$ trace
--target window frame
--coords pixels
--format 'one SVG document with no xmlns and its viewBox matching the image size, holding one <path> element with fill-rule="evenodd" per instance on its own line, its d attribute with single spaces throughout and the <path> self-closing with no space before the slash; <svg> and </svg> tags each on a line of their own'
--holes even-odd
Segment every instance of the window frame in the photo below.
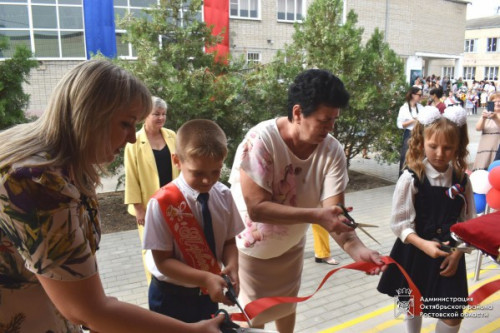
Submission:
<svg viewBox="0 0 500 333">
<path fill-rule="evenodd" d="M 493 81 L 497 81 L 498 79 L 499 66 L 485 66 L 484 69 L 484 80 Z M 495 75 L 491 76 L 491 73 L 492 69 L 494 74 Z"/>
<path fill-rule="evenodd" d="M 82 0 L 80 4 L 59 4 L 59 2 L 51 3 L 34 3 L 30 1 L 15 3 L 2 1 L 0 0 L 0 5 L 9 7 L 20 6 L 27 7 L 28 23 L 28 28 L 14 28 L 4 27 L 0 28 L 0 32 L 4 31 L 12 32 L 16 31 L 21 32 L 27 32 L 29 36 L 29 50 L 33 53 L 33 59 L 44 60 L 86 60 L 87 50 L 85 40 L 85 28 L 83 4 L 83 0 Z M 40 32 L 55 32 L 57 36 L 57 48 L 58 56 L 38 56 L 36 50 L 35 35 Z M 42 7 L 51 7 L 55 8 L 56 20 L 56 28 L 34 28 L 33 11 L 33 6 Z M 82 33 L 83 49 L 83 56 L 72 56 L 64 57 L 63 42 L 64 33 Z M 81 13 L 81 28 L 61 28 L 60 8 L 78 8 Z M 8 57 L 2 56 L 0 59 L 6 59 L 11 57 L 11 55 L 7 56 Z M 9 49 L 10 52 L 15 50 Z"/>
<path fill-rule="evenodd" d="M 476 71 L 476 67 L 474 66 L 464 66 L 463 69 L 463 78 L 466 80 L 475 80 Z"/>
<path fill-rule="evenodd" d="M 476 38 L 472 38 L 470 39 L 465 39 L 464 44 L 464 53 L 476 53 L 477 51 L 477 45 L 478 39 Z M 471 41 L 472 43 L 472 50 L 471 47 Z"/>
<path fill-rule="evenodd" d="M 294 19 L 290 20 L 286 18 L 286 14 L 288 13 L 287 8 L 288 4 L 288 0 L 276 0 L 276 18 L 277 22 L 288 23 L 303 22 L 304 16 L 305 18 L 306 4 L 306 0 L 302 0 L 302 7 L 301 9 L 302 17 L 301 19 L 297 19 L 297 1 L 299 0 L 291 0 L 294 1 L 294 11 L 293 9 Z M 285 19 L 281 19 L 278 17 L 279 13 L 279 3 L 280 1 L 284 1 L 285 5 Z"/>
<path fill-rule="evenodd" d="M 247 66 L 252 66 L 256 64 L 262 64 L 262 52 L 258 51 L 251 50 L 246 52 L 246 58 L 245 56 Z M 249 59 L 250 54 L 254 55 L 258 55 L 258 60 L 254 59 Z"/>
<path fill-rule="evenodd" d="M 442 69 L 442 77 L 444 78 L 446 75 L 450 80 L 455 78 L 455 74 L 454 70 L 456 68 L 453 66 L 443 66 Z M 450 74 L 451 71 L 451 76 Z"/>
<path fill-rule="evenodd" d="M 149 7 L 136 6 L 130 5 L 130 1 L 126 0 L 127 5 L 116 5 L 113 0 L 113 9 L 115 17 L 114 16 L 115 24 L 115 35 L 117 51 L 117 57 L 121 59 L 134 60 L 138 59 L 136 55 L 134 55 L 134 50 L 131 43 L 126 43 L 126 48 L 128 51 L 128 55 L 123 55 L 119 53 L 119 43 L 121 43 L 118 38 L 119 35 L 123 35 L 127 33 L 126 29 L 119 29 L 116 24 L 116 14 L 117 16 L 116 10 L 117 8 L 125 10 L 125 15 L 129 15 L 133 10 L 141 10 L 149 8 Z M 156 4 L 158 4 L 160 0 L 156 0 Z"/>
<path fill-rule="evenodd" d="M 486 52 L 489 53 L 495 53 L 500 51 L 500 48 L 498 44 L 499 41 L 499 37 L 488 37 L 486 40 Z M 494 47 L 494 51 L 493 49 Z"/>
<path fill-rule="evenodd" d="M 229 1 L 229 18 L 231 19 L 246 20 L 261 20 L 261 16 L 262 0 L 256 0 L 257 2 L 257 15 L 256 17 L 252 17 L 248 16 L 249 17 L 241 16 L 239 15 L 242 1 L 246 1 L 248 3 L 248 7 L 249 9 L 250 7 L 250 2 L 253 0 L 226 0 Z M 232 15 L 231 11 L 231 7 L 233 3 L 235 3 L 236 1 L 238 15 Z M 249 13 L 251 12 L 250 8 Z"/>
<path fill-rule="evenodd" d="M 115 15 L 115 32 L 117 47 L 117 57 L 121 59 L 132 60 L 136 60 L 138 56 L 134 55 L 134 50 L 131 43 L 127 43 L 128 55 L 120 55 L 118 48 L 118 34 L 126 34 L 126 29 L 118 29 L 116 26 L 116 10 L 117 8 L 121 9 L 125 9 L 125 15 L 130 14 L 131 10 L 141 10 L 150 8 L 151 7 L 130 6 L 130 0 L 126 0 L 128 5 L 117 5 L 113 4 Z M 200 10 L 201 12 L 201 20 L 204 21 L 204 7 L 203 3 Z M 162 43 L 162 36 L 158 35 L 158 46 L 161 47 Z M 160 4 L 160 0 L 156 0 L 156 5 Z M 181 17 L 183 17 L 183 11 L 181 8 Z"/>
</svg>

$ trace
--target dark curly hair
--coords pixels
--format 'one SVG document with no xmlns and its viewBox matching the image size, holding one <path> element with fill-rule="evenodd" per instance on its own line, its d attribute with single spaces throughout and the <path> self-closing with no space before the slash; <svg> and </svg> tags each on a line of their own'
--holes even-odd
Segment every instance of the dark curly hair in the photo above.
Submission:
<svg viewBox="0 0 500 333">
<path fill-rule="evenodd" d="M 346 90 L 342 81 L 327 70 L 314 69 L 310 69 L 299 74 L 295 79 L 288 91 L 288 103 L 287 108 L 289 121 L 293 121 L 293 109 L 294 105 L 300 105 L 302 110 L 302 114 L 306 117 L 313 113 L 322 105 L 329 107 L 344 108 L 348 105 L 349 98 L 349 94 Z"/>
</svg>

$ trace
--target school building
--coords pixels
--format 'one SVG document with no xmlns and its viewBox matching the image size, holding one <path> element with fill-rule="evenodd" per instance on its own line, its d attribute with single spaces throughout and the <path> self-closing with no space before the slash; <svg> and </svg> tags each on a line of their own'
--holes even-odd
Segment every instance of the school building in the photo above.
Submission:
<svg viewBox="0 0 500 333">
<path fill-rule="evenodd" d="M 468 80 L 475 80 L 498 81 L 499 76 L 500 58 L 500 14 L 494 16 L 469 20 L 466 22 L 466 28 L 464 46 L 464 58 L 463 62 L 464 68 L 463 77 Z"/>
<path fill-rule="evenodd" d="M 50 93 L 56 83 L 65 72 L 97 51 L 133 60 L 135 52 L 131 45 L 121 42 L 125 31 L 116 28 L 115 19 L 129 13 L 135 16 L 145 15 L 142 10 L 159 0 L 0 0 L 0 36 L 7 37 L 11 46 L 23 44 L 31 49 L 40 66 L 31 72 L 30 83 L 25 89 L 31 95 L 29 113 L 39 114 L 43 111 Z M 343 17 L 352 9 L 358 14 L 358 25 L 364 28 L 363 43 L 367 40 L 376 27 L 384 32 L 386 41 L 405 62 L 407 77 L 431 74 L 461 76 L 464 68 L 464 38 L 466 31 L 466 17 L 467 1 L 457 0 L 343 0 Z M 249 62 L 267 63 L 272 60 L 276 52 L 292 41 L 295 23 L 300 23 L 304 18 L 310 5 L 315 0 L 205 0 L 199 19 L 219 23 L 226 22 L 228 35 L 222 46 L 233 56 L 242 56 Z M 13 48 L 0 51 L 0 59 L 11 56 Z"/>
</svg>

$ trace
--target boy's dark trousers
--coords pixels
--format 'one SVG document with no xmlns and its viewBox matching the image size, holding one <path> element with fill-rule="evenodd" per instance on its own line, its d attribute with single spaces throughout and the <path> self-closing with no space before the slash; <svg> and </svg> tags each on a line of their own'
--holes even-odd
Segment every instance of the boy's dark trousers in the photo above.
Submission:
<svg viewBox="0 0 500 333">
<path fill-rule="evenodd" d="M 209 295 L 200 294 L 200 288 L 189 288 L 162 281 L 152 276 L 151 282 L 149 288 L 148 297 L 149 307 L 152 311 L 172 317 L 187 323 L 192 323 L 211 318 L 214 313 L 218 310 L 218 303 L 212 302 Z"/>
<path fill-rule="evenodd" d="M 500 160 L 500 145 L 499 145 L 496 155 L 494 159 L 496 162 L 496 160 Z"/>
</svg>

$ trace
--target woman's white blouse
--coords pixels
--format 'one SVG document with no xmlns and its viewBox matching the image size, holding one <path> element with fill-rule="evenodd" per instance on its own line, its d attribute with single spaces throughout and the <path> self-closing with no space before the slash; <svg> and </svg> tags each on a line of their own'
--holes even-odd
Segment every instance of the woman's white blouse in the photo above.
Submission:
<svg viewBox="0 0 500 333">
<path fill-rule="evenodd" d="M 392 230 L 396 236 L 400 238 L 404 244 L 408 235 L 415 232 L 415 220 L 416 216 L 415 205 L 415 195 L 419 192 L 414 183 L 414 178 L 408 170 L 405 170 L 399 179 L 396 185 L 393 197 L 393 201 L 391 219 L 390 225 Z M 446 171 L 442 173 L 434 169 L 430 163 L 425 158 L 424 162 L 425 168 L 425 174 L 432 186 L 452 187 L 452 167 L 450 166 Z M 459 223 L 475 217 L 476 213 L 473 193 L 471 184 L 469 178 L 466 185 L 465 194 L 467 205 L 465 205 L 459 217 Z"/>
<path fill-rule="evenodd" d="M 406 127 L 403 127 L 403 123 L 407 121 L 417 117 L 418 113 L 423 109 L 422 105 L 417 103 L 415 107 L 411 108 L 411 113 L 410 111 L 409 104 L 406 102 L 400 107 L 397 119 L 397 127 L 401 129 L 405 129 L 412 130 L 414 126 L 414 122 Z"/>
</svg>

